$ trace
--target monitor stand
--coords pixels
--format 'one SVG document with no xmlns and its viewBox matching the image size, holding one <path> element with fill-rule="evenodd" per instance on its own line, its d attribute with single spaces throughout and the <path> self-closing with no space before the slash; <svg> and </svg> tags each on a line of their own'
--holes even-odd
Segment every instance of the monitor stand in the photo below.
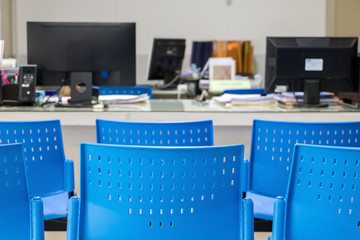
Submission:
<svg viewBox="0 0 360 240">
<path fill-rule="evenodd" d="M 164 84 L 160 86 L 156 87 L 163 90 L 167 90 L 176 89 L 180 81 L 180 78 L 181 72 L 177 71 L 174 67 L 168 68 L 163 67 L 163 74 Z"/>
<path fill-rule="evenodd" d="M 305 79 L 304 82 L 304 93 L 303 102 L 301 103 L 295 104 L 294 107 L 314 108 L 319 108 L 328 107 L 328 104 L 322 103 L 320 101 L 320 80 L 318 79 Z"/>
<path fill-rule="evenodd" d="M 70 72 L 70 78 L 71 94 L 70 92 L 71 99 L 70 103 L 66 104 L 57 104 L 54 106 L 59 107 L 91 107 L 92 105 L 92 82 L 93 76 L 91 72 Z"/>
</svg>

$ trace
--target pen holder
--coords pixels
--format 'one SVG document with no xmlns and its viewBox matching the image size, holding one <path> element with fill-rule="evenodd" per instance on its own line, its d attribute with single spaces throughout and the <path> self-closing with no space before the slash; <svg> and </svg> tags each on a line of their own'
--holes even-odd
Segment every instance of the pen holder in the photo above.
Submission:
<svg viewBox="0 0 360 240">
<path fill-rule="evenodd" d="M 19 85 L 17 84 L 8 84 L 6 85 L 2 85 L 2 101 L 3 105 L 13 105 L 11 106 L 19 105 Z"/>
</svg>

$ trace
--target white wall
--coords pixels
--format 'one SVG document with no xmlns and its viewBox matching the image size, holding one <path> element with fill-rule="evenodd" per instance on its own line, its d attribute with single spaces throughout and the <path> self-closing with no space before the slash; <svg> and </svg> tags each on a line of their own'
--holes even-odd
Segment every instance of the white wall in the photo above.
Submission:
<svg viewBox="0 0 360 240">
<path fill-rule="evenodd" d="M 186 60 L 184 64 L 188 63 L 188 59 L 191 52 L 191 41 L 196 40 L 235 39 L 243 40 L 250 39 L 255 47 L 257 72 L 264 73 L 265 40 L 266 36 L 294 36 L 298 35 L 315 36 L 325 36 L 326 30 L 326 0 L 232 0 L 232 4 L 228 6 L 226 0 L 107 0 L 20 0 L 14 0 L 16 16 L 16 43 L 17 55 L 20 62 L 26 62 L 26 21 L 133 21 L 137 23 L 137 80 L 138 84 L 145 83 L 146 66 L 152 39 L 156 37 L 181 37 L 187 39 Z"/>
</svg>

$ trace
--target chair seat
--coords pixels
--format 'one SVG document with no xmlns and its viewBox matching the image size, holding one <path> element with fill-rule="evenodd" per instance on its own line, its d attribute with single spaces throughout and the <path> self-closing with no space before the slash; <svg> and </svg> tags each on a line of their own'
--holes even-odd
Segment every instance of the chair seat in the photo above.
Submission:
<svg viewBox="0 0 360 240">
<path fill-rule="evenodd" d="M 273 220 L 273 209 L 275 198 L 265 196 L 257 194 L 253 192 L 247 192 L 246 194 L 246 198 L 248 198 L 252 200 L 254 204 L 254 217 L 257 218 L 269 220 Z"/>
<path fill-rule="evenodd" d="M 44 210 L 44 219 L 46 220 L 50 219 L 63 218 L 67 216 L 68 202 L 69 199 L 68 192 L 64 192 L 50 196 L 41 198 L 43 202 Z"/>
</svg>

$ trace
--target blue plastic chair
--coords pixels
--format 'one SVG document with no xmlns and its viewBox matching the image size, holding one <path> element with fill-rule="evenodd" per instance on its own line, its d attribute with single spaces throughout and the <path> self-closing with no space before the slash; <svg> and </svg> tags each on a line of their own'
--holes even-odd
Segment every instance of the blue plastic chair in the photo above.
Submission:
<svg viewBox="0 0 360 240">
<path fill-rule="evenodd" d="M 252 139 L 250 157 L 250 161 L 245 161 L 249 175 L 248 179 L 249 181 L 245 188 L 247 191 L 246 196 L 254 201 L 254 213 L 255 217 L 263 219 L 272 220 L 274 201 L 277 196 L 284 196 L 286 192 L 293 150 L 295 143 L 300 143 L 322 145 L 343 146 L 360 147 L 360 141 L 359 133 L 360 129 L 360 122 L 286 122 L 276 121 L 254 120 L 252 132 Z"/>
<path fill-rule="evenodd" d="M 354 148 L 301 145 L 295 145 L 293 163 L 286 196 L 286 201 L 282 198 L 277 198 L 275 208 L 273 230 L 273 239 L 278 240 L 293 239 L 291 240 L 316 239 L 342 239 L 353 240 L 360 239 L 360 183 L 359 179 L 360 175 L 360 148 Z"/>
<path fill-rule="evenodd" d="M 69 240 L 80 239 L 171 239 L 176 240 L 185 239 L 192 240 L 205 239 L 209 240 L 228 239 L 254 239 L 253 226 L 252 204 L 251 200 L 243 200 L 240 188 L 240 170 L 244 149 L 243 145 L 199 147 L 159 147 L 114 145 L 81 143 L 81 177 L 80 200 L 76 197 L 72 197 L 70 202 L 67 234 Z"/>
<path fill-rule="evenodd" d="M 97 119 L 96 121 L 97 143 L 119 144 L 124 145 L 141 145 L 164 146 L 209 146 L 213 145 L 213 125 L 211 120 L 180 122 L 137 122 L 115 121 Z"/>
<path fill-rule="evenodd" d="M 42 206 L 43 206 L 41 199 L 37 197 L 30 200 L 28 192 L 25 170 L 23 147 L 22 143 L 16 144 L 4 144 L 0 146 L 0 218 L 0 225 L 1 239 L 19 239 L 44 240 L 44 223 Z"/>
<path fill-rule="evenodd" d="M 74 192 L 74 165 L 71 159 L 65 160 L 60 121 L 58 120 L 49 120 L 45 121 L 4 122 L 0 122 L 0 144 L 15 143 L 24 143 L 24 153 L 27 172 L 29 192 L 31 198 L 38 196 L 42 198 L 44 209 L 44 220 L 50 219 L 63 218 L 67 216 L 67 209 L 69 197 L 69 193 Z"/>
<path fill-rule="evenodd" d="M 145 86 L 102 86 L 100 87 L 99 88 L 99 94 L 102 95 L 111 95 L 115 94 L 124 95 L 135 95 L 148 94 L 150 100 L 151 98 L 152 100 L 152 91 L 151 87 Z"/>
<path fill-rule="evenodd" d="M 252 88 L 250 89 L 234 89 L 224 90 L 222 94 L 226 93 L 231 94 L 265 94 L 265 92 L 264 88 Z"/>
</svg>

